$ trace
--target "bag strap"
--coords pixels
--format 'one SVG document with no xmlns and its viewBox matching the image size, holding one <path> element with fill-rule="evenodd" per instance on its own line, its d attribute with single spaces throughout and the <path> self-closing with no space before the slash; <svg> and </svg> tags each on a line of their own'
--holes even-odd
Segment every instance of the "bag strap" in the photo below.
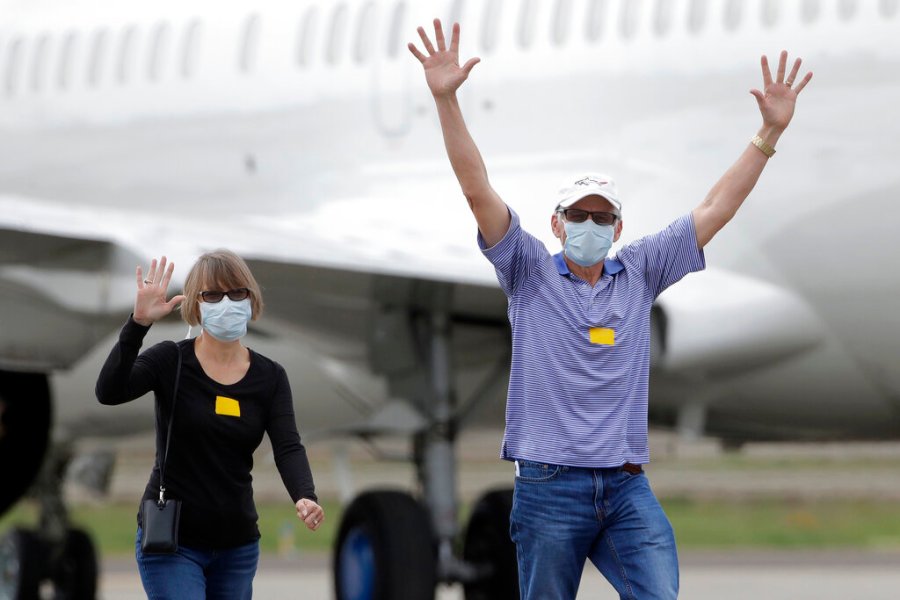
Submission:
<svg viewBox="0 0 900 600">
<path fill-rule="evenodd" d="M 165 449 L 160 466 L 160 490 L 158 504 L 163 505 L 165 502 L 164 492 L 165 494 L 164 477 L 165 465 L 168 456 L 174 418 L 178 390 L 182 363 L 182 352 L 180 346 L 175 342 L 173 342 L 176 348 L 178 354 L 178 358 L 172 402 L 167 431 Z"/>
</svg>

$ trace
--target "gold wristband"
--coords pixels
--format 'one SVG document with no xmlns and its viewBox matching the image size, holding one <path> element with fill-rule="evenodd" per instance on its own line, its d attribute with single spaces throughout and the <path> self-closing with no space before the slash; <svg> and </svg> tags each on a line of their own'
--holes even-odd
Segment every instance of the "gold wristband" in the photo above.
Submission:
<svg viewBox="0 0 900 600">
<path fill-rule="evenodd" d="M 766 155 L 766 157 L 770 158 L 774 155 L 776 151 L 774 147 L 769 144 L 758 135 L 754 135 L 751 139 L 750 142 Z"/>
</svg>

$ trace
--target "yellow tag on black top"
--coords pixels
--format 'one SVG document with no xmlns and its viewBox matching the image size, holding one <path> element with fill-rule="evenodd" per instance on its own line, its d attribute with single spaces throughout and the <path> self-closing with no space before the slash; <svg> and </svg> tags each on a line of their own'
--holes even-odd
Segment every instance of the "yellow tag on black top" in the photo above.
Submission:
<svg viewBox="0 0 900 600">
<path fill-rule="evenodd" d="M 231 398 L 220 396 L 216 396 L 216 406 L 215 410 L 216 414 L 228 416 L 240 417 L 240 406 L 237 400 Z"/>
<path fill-rule="evenodd" d="M 615 343 L 615 333 L 613 329 L 600 327 L 592 327 L 589 331 L 589 337 L 592 344 L 613 346 Z"/>
</svg>

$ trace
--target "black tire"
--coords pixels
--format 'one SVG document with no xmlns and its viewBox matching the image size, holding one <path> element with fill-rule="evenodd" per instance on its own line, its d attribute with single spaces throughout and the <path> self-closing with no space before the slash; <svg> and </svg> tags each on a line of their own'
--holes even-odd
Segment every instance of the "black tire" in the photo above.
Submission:
<svg viewBox="0 0 900 600">
<path fill-rule="evenodd" d="M 0 515 L 4 513 L 25 494 L 38 474 L 47 450 L 51 423 L 51 402 L 49 385 L 46 374 L 40 373 L 24 373 L 0 370 L 0 454 L 0 464 L 4 465 L 4 480 L 0 488 Z"/>
<path fill-rule="evenodd" d="M 465 600 L 515 600 L 519 599 L 518 570 L 515 546 L 509 537 L 509 525 L 513 499 L 513 489 L 502 489 L 485 493 L 475 505 L 466 532 L 463 554 L 465 560 L 476 567 L 481 577 L 465 584 Z"/>
<path fill-rule="evenodd" d="M 429 516 L 421 504 L 406 493 L 394 491 L 374 491 L 360 494 L 346 509 L 339 530 L 333 556 L 333 567 L 335 591 L 337 600 L 434 600 L 436 580 L 436 553 Z"/>
<path fill-rule="evenodd" d="M 63 553 L 52 577 L 56 592 L 56 600 L 95 600 L 97 587 L 98 574 L 98 564 L 94 545 L 89 535 L 84 531 L 77 529 L 70 529 L 67 534 Z"/>
<path fill-rule="evenodd" d="M 43 544 L 34 531 L 17 528 L 6 534 L 0 542 L 0 600 L 37 600 L 40 582 L 42 578 L 42 570 L 46 562 L 46 552 Z"/>
</svg>

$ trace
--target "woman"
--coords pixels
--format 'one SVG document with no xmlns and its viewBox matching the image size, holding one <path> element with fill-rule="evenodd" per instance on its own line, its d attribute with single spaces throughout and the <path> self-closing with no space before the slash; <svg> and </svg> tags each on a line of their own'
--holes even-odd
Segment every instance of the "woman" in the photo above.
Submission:
<svg viewBox="0 0 900 600">
<path fill-rule="evenodd" d="M 141 551 L 142 515 L 138 514 L 136 556 L 144 589 L 150 599 L 252 598 L 252 583 L 259 557 L 257 517 L 251 487 L 252 456 L 266 432 L 271 440 L 277 467 L 301 519 L 310 530 L 317 530 L 325 515 L 318 503 L 309 464 L 296 427 L 291 393 L 285 370 L 277 363 L 240 344 L 249 320 L 258 318 L 263 306 L 259 287 L 245 262 L 233 252 L 221 250 L 201 255 L 188 274 L 183 294 L 166 301 L 166 293 L 175 265 L 153 259 L 146 279 L 138 265 L 135 307 L 102 369 L 95 389 L 100 403 L 112 405 L 129 402 L 153 390 L 157 409 L 157 459 L 142 498 L 158 499 L 160 487 L 160 457 L 164 455 L 166 431 L 172 414 L 176 370 L 182 361 L 169 446 L 164 465 L 165 497 L 182 501 L 177 552 L 170 554 L 149 554 Z M 203 331 L 194 339 L 160 343 L 138 355 L 143 339 L 152 324 L 170 313 L 180 302 L 183 319 L 191 326 L 200 325 Z"/>
</svg>

